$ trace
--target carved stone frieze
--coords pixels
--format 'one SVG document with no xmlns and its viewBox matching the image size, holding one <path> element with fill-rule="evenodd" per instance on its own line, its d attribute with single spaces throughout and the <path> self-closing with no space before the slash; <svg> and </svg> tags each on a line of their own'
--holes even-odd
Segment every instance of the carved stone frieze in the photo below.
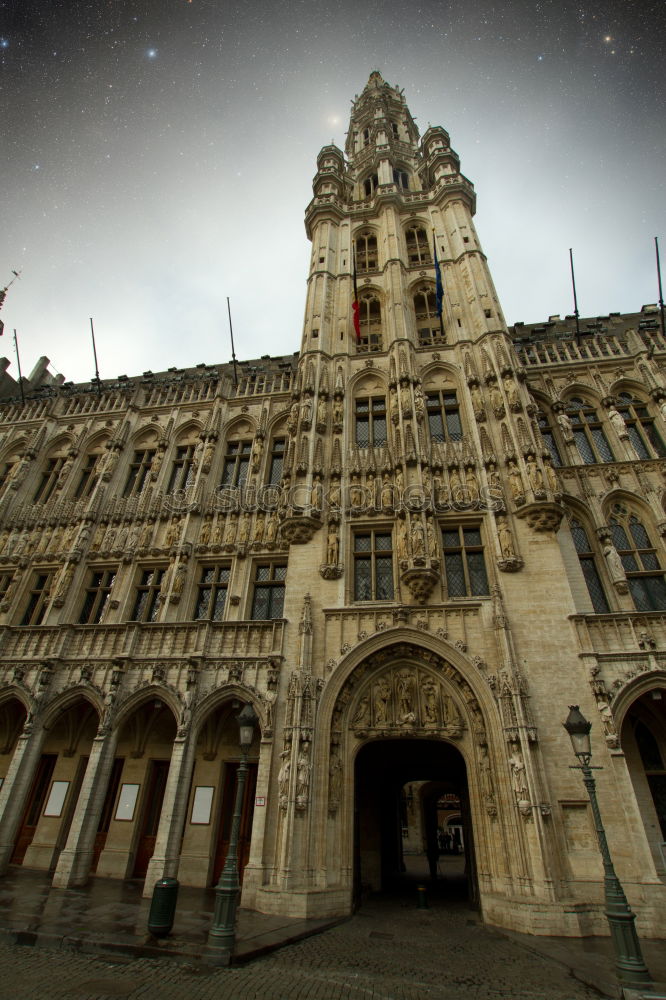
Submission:
<svg viewBox="0 0 666 1000">
<path fill-rule="evenodd" d="M 287 517 L 282 523 L 280 529 L 280 537 L 288 544 L 303 544 L 309 542 L 317 530 L 321 528 L 321 519 L 303 515 L 301 516 L 293 515 Z"/>
<path fill-rule="evenodd" d="M 515 516 L 525 520 L 531 529 L 537 532 L 556 532 L 559 528 L 564 512 L 563 507 L 556 503 L 548 502 L 536 502 L 521 507 L 516 511 Z"/>
</svg>

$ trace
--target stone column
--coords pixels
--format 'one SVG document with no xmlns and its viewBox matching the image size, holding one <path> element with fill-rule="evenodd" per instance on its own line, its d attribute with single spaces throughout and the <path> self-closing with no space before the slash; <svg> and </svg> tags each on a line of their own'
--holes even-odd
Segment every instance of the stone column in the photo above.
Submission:
<svg viewBox="0 0 666 1000">
<path fill-rule="evenodd" d="M 54 887 L 64 888 L 83 885 L 87 882 L 93 857 L 95 840 L 113 765 L 118 736 L 117 731 L 108 736 L 97 735 L 93 741 L 90 754 L 66 844 L 59 857 L 52 883 Z"/>
<path fill-rule="evenodd" d="M 256 893 L 256 889 L 262 885 L 263 877 L 264 838 L 265 834 L 267 811 L 269 807 L 269 784 L 273 745 L 271 741 L 261 741 L 260 748 L 255 798 L 263 798 L 265 805 L 260 807 L 253 806 L 253 814 L 251 844 L 249 858 L 243 874 L 242 899 L 241 905 L 251 906 Z"/>
<path fill-rule="evenodd" d="M 149 863 L 142 895 L 148 897 L 152 895 L 154 883 L 163 876 L 176 877 L 178 871 L 182 836 L 187 810 L 189 792 L 196 752 L 196 737 L 189 731 L 186 736 L 176 738 L 174 742 L 153 856 Z"/>
<path fill-rule="evenodd" d="M 0 794 L 0 875 L 5 873 L 10 862 L 19 827 L 28 799 L 39 762 L 46 733 L 40 724 L 34 732 L 24 732 L 19 736 L 12 760 Z"/>
</svg>

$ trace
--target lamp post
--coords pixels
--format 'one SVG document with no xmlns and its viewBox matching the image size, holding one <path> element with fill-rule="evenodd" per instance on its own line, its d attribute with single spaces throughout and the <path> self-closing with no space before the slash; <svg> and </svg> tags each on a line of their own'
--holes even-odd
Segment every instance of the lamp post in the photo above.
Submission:
<svg viewBox="0 0 666 1000">
<path fill-rule="evenodd" d="M 235 942 L 236 926 L 236 913 L 240 888 L 238 865 L 238 843 L 245 786 L 248 769 L 248 756 L 258 718 L 251 705 L 247 703 L 237 717 L 239 728 L 239 738 L 241 757 L 237 775 L 237 785 L 229 844 L 224 866 L 215 890 L 216 896 L 213 923 L 209 932 L 207 947 L 207 956 L 209 961 L 216 965 L 226 966 L 230 964 Z"/>
<path fill-rule="evenodd" d="M 608 922 L 615 955 L 615 968 L 621 986 L 633 989 L 641 989 L 652 984 L 652 978 L 643 958 L 635 926 L 635 915 L 630 908 L 621 884 L 614 869 L 609 850 L 596 795 L 596 783 L 591 771 L 600 768 L 591 766 L 591 745 L 590 734 L 591 724 L 581 713 L 578 706 L 570 706 L 569 716 L 563 724 L 571 740 L 573 751 L 581 764 L 571 766 L 581 770 L 590 801 L 604 870 L 604 890 L 605 912 Z"/>
</svg>

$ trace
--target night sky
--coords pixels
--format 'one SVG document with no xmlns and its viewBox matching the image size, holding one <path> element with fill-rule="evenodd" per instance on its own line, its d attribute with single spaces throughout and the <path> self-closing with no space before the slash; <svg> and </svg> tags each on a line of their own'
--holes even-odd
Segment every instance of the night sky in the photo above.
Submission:
<svg viewBox="0 0 666 1000">
<path fill-rule="evenodd" d="M 300 347 L 309 246 L 302 226 L 319 148 L 332 140 L 343 148 L 351 102 L 374 69 L 402 88 L 422 134 L 429 124 L 445 126 L 479 197 L 476 223 L 508 321 L 534 322 L 572 309 L 567 248 L 573 246 L 581 315 L 635 310 L 657 299 L 653 236 L 666 236 L 666 81 L 664 49 L 666 6 L 663 1 L 457 0 L 434 2 L 278 0 L 266 4 L 216 0 L 0 0 L 0 288 L 21 268 L 2 311 L 6 327 L 0 350 L 14 361 L 10 330 L 18 328 L 24 374 L 43 353 L 69 380 L 87 380 L 94 374 L 88 319 L 94 318 L 102 377 L 229 360 L 226 296 L 230 296 L 238 357 L 291 353 Z"/>
</svg>

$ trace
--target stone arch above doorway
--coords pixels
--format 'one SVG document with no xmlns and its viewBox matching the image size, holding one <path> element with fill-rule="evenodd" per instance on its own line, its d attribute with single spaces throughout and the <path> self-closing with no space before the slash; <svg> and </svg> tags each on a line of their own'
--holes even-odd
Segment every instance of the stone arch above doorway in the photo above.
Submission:
<svg viewBox="0 0 666 1000">
<path fill-rule="evenodd" d="M 459 740 L 469 728 L 478 744 L 485 744 L 487 740 L 485 719 L 475 693 L 458 668 L 444 657 L 411 642 L 399 642 L 376 651 L 355 667 L 339 692 L 332 714 L 331 733 L 333 743 L 339 741 L 344 730 L 360 739 L 377 736 L 420 735 Z"/>
</svg>

